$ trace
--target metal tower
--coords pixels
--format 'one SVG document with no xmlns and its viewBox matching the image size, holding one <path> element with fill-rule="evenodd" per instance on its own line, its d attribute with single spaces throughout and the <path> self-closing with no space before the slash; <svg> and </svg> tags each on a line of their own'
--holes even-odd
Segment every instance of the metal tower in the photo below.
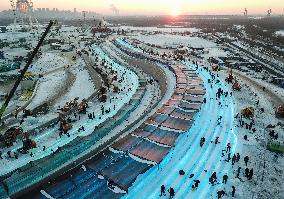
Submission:
<svg viewBox="0 0 284 199">
<path fill-rule="evenodd" d="M 14 26 L 19 25 L 23 28 L 30 28 L 34 27 L 32 26 L 39 23 L 38 22 L 33 16 L 33 4 L 32 0 L 16 0 L 16 2 L 13 1 L 15 0 L 10 0 L 11 6 L 14 13 Z"/>
</svg>

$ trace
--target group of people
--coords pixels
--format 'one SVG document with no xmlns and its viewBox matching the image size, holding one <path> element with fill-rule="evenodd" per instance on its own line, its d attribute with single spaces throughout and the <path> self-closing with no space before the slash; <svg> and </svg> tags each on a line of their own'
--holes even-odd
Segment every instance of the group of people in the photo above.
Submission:
<svg viewBox="0 0 284 199">
<path fill-rule="evenodd" d="M 175 196 L 175 192 L 173 188 L 171 186 L 168 190 L 168 192 L 170 195 L 170 199 L 174 197 Z M 161 187 L 161 191 L 160 196 L 166 196 L 166 188 L 163 184 Z"/>
</svg>

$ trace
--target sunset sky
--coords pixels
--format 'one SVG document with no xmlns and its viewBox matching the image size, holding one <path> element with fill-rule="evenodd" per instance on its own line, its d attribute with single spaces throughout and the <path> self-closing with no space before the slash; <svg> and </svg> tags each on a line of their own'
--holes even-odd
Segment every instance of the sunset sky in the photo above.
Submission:
<svg viewBox="0 0 284 199">
<path fill-rule="evenodd" d="M 120 11 L 121 15 L 158 15 L 166 15 L 170 14 L 174 15 L 183 14 L 241 14 L 246 7 L 250 14 L 265 14 L 267 10 L 271 8 L 274 13 L 284 13 L 284 0 L 138 0 L 70 0 L 33 0 L 35 8 L 57 8 L 67 10 L 72 10 L 75 8 L 80 11 L 84 10 L 97 12 L 101 14 L 113 14 L 109 5 L 114 4 Z M 9 0 L 0 0 L 0 10 L 10 9 L 10 4 Z"/>
</svg>

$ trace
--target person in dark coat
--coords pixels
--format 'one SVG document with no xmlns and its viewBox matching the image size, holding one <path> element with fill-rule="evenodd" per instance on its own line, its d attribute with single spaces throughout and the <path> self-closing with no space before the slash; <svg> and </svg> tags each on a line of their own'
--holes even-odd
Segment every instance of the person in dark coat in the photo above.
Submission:
<svg viewBox="0 0 284 199">
<path fill-rule="evenodd" d="M 236 188 L 233 186 L 232 187 L 232 197 L 235 197 Z"/>
<path fill-rule="evenodd" d="M 173 198 L 175 194 L 175 192 L 173 188 L 171 188 L 169 189 L 170 197 L 171 198 Z"/>
<path fill-rule="evenodd" d="M 249 159 L 248 155 L 247 157 L 246 155 L 244 158 L 244 161 L 246 165 L 247 166 Z"/>
<path fill-rule="evenodd" d="M 228 179 L 228 176 L 226 174 L 223 176 L 223 180 L 222 183 L 226 184 Z"/>
<path fill-rule="evenodd" d="M 160 196 L 164 195 L 165 197 L 166 193 L 166 189 L 164 185 L 162 185 L 161 188 L 161 192 Z"/>
</svg>

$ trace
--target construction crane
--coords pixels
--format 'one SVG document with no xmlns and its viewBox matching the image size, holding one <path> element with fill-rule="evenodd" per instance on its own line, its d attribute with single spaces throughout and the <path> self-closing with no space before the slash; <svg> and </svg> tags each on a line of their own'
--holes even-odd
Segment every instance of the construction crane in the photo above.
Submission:
<svg viewBox="0 0 284 199">
<path fill-rule="evenodd" d="M 21 73 L 18 78 L 9 94 L 4 103 L 0 109 L 0 121 L 5 111 L 8 106 L 10 101 L 14 95 L 15 92 L 23 78 L 29 67 L 32 63 L 33 60 L 35 56 L 38 52 L 45 38 L 50 30 L 52 26 L 55 22 L 56 21 L 50 21 L 46 29 L 38 43 L 35 49 L 34 49 Z"/>
</svg>

